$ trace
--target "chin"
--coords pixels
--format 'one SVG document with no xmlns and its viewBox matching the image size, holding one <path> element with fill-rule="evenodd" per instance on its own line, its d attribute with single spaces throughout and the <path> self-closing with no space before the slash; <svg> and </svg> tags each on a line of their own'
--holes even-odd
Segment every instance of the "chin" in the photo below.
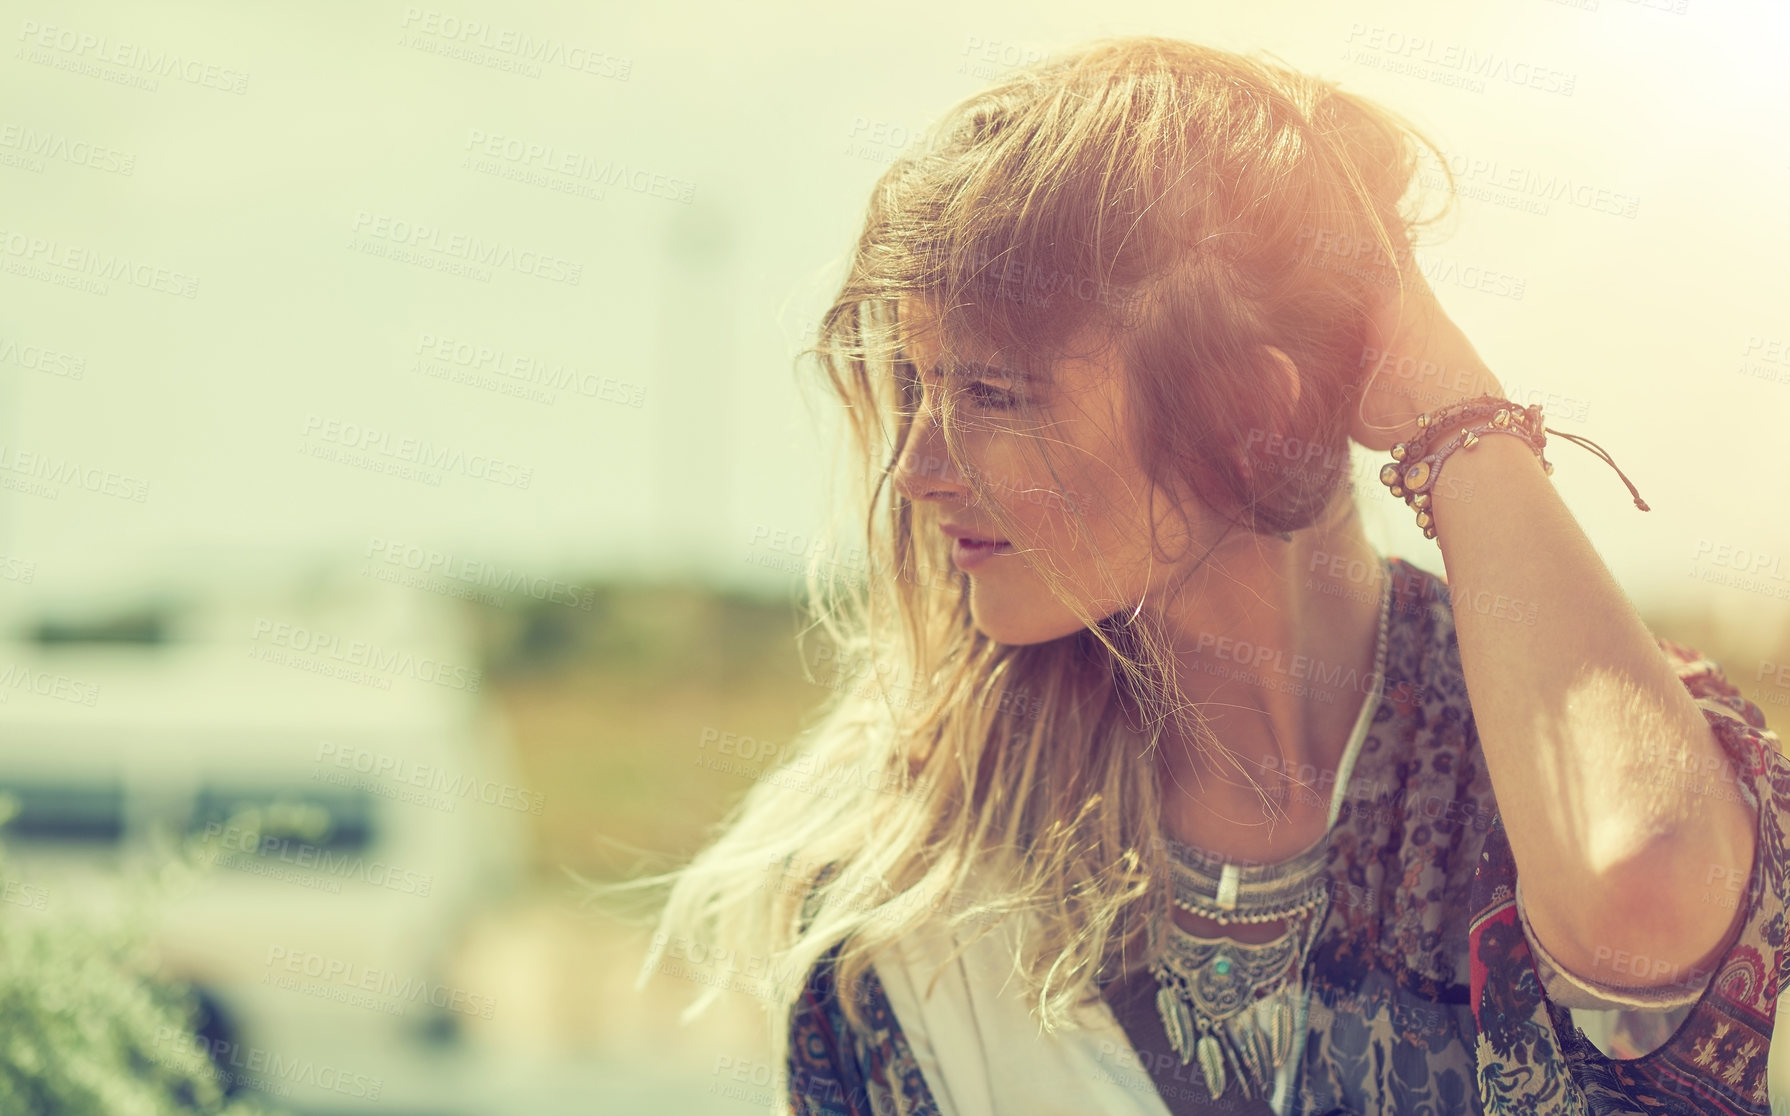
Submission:
<svg viewBox="0 0 1790 1116">
<path fill-rule="evenodd" d="M 979 602 L 973 593 L 971 607 L 971 619 L 978 631 L 994 642 L 1010 646 L 1021 646 L 1048 642 L 1079 631 L 1082 626 L 1069 616 L 1057 617 L 1041 613 L 1036 607 L 990 606 Z"/>
</svg>

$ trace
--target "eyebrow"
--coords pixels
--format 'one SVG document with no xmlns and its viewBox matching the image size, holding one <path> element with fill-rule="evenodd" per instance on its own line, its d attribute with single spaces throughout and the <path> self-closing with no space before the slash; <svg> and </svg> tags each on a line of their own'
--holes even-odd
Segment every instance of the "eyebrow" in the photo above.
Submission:
<svg viewBox="0 0 1790 1116">
<path fill-rule="evenodd" d="M 990 362 L 965 362 L 952 365 L 953 372 L 960 377 L 979 378 L 986 376 L 1009 379 L 1020 385 L 1031 385 L 1037 383 L 1040 378 L 1029 372 L 1011 368 Z M 898 351 L 898 360 L 918 367 L 918 363 L 910 359 L 904 351 Z M 936 375 L 940 374 L 940 367 L 936 364 L 929 370 Z"/>
</svg>

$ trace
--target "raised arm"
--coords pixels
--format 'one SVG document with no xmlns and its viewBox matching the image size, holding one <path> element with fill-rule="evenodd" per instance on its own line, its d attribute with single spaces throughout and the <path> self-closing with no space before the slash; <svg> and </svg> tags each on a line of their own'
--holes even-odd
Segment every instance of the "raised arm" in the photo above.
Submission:
<svg viewBox="0 0 1790 1116">
<path fill-rule="evenodd" d="M 1639 987 L 1680 983 L 1708 973 L 1739 918 L 1733 906 L 1703 901 L 1712 880 L 1746 879 L 1753 864 L 1757 820 L 1739 796 L 1706 794 L 1702 780 L 1661 778 L 1663 772 L 1722 772 L 1728 762 L 1706 719 L 1529 449 L 1515 436 L 1488 436 L 1446 458 L 1430 511 L 1448 577 L 1462 665 L 1481 745 L 1536 935 L 1571 973 L 1599 983 Z M 1414 269 L 1401 304 L 1392 298 L 1370 328 L 1368 356 L 1381 365 L 1363 400 L 1353 436 L 1380 452 L 1416 433 L 1415 415 L 1482 394 L 1503 395 L 1498 383 Z M 1656 961 L 1644 974 L 1621 970 L 1616 960 L 1639 955 Z"/>
</svg>

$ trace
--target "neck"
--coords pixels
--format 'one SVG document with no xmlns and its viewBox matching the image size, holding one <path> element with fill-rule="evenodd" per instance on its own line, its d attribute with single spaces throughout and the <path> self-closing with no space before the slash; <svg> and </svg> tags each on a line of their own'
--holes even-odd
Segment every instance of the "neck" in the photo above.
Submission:
<svg viewBox="0 0 1790 1116">
<path fill-rule="evenodd" d="M 1165 824 L 1216 849 L 1213 826 L 1255 828 L 1272 819 L 1326 814 L 1340 759 L 1373 677 L 1383 579 L 1380 556 L 1367 541 L 1351 505 L 1335 522 L 1294 532 L 1290 542 L 1274 536 L 1249 536 L 1221 549 L 1160 609 L 1184 700 L 1193 704 L 1218 742 L 1217 750 L 1165 729 L 1160 756 Z"/>
</svg>

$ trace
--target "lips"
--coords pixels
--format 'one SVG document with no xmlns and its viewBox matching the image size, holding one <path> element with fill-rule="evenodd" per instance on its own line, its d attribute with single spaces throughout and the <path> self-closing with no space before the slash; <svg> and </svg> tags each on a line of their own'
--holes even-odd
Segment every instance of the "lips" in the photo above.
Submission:
<svg viewBox="0 0 1790 1116">
<path fill-rule="evenodd" d="M 982 567 L 997 557 L 1011 553 L 1013 548 L 1006 542 L 993 540 L 977 541 L 970 537 L 958 535 L 954 539 L 951 555 L 953 564 L 960 570 L 971 572 Z"/>
<path fill-rule="evenodd" d="M 964 530 L 952 524 L 941 524 L 941 530 L 953 539 L 952 560 L 957 567 L 967 571 L 980 565 L 994 556 L 1011 552 L 1013 548 L 1007 541 L 988 536 L 981 536 Z"/>
<path fill-rule="evenodd" d="M 1007 545 L 1006 541 L 993 536 L 980 535 L 971 533 L 949 525 L 942 526 L 943 532 L 958 542 L 967 545 Z"/>
</svg>

